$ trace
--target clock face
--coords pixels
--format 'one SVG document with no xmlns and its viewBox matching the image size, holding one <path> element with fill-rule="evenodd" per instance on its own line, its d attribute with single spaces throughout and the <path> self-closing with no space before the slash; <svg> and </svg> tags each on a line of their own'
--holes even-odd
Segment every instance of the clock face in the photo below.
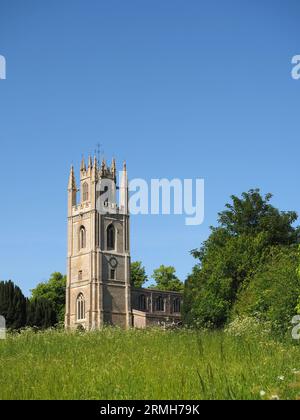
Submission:
<svg viewBox="0 0 300 420">
<path fill-rule="evenodd" d="M 112 268 L 116 268 L 118 263 L 116 259 L 117 258 L 112 257 L 111 259 L 110 257 L 109 263 Z"/>
</svg>

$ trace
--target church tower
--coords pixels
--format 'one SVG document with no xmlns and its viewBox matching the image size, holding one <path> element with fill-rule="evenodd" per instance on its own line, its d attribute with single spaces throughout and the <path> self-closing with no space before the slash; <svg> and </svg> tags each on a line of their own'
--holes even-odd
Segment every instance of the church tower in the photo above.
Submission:
<svg viewBox="0 0 300 420">
<path fill-rule="evenodd" d="M 114 158 L 110 167 L 103 161 L 100 166 L 96 158 L 88 157 L 87 166 L 83 157 L 80 168 L 80 180 L 79 189 L 77 189 L 74 168 L 71 167 L 68 185 L 68 240 L 67 271 L 66 304 L 65 326 L 72 329 L 82 326 L 86 329 L 97 329 L 106 324 L 116 325 L 126 328 L 132 326 L 130 276 L 130 252 L 129 229 L 128 190 L 127 170 L 125 162 L 121 173 L 120 188 L 117 187 L 117 181 L 116 164 Z M 77 203 L 77 194 L 78 190 L 81 198 Z"/>
</svg>

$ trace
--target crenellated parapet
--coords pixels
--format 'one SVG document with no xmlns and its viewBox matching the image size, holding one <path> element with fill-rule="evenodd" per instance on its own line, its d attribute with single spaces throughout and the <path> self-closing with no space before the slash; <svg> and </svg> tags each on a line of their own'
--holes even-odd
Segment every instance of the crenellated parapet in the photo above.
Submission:
<svg viewBox="0 0 300 420">
<path fill-rule="evenodd" d="M 100 166 L 96 156 L 93 160 L 89 155 L 87 165 L 83 156 L 80 166 L 79 189 L 77 186 L 75 174 L 73 166 L 71 168 L 69 177 L 68 188 L 69 199 L 68 212 L 69 215 L 90 209 L 89 203 L 91 203 L 92 208 L 96 209 L 97 205 L 97 201 L 101 195 L 106 193 L 109 188 L 109 194 L 104 201 L 103 205 L 107 210 L 117 213 L 128 214 L 128 184 L 126 164 L 124 162 L 121 180 L 119 180 L 120 186 L 119 202 L 117 202 L 117 172 L 115 159 L 113 158 L 110 167 L 103 158 Z M 78 191 L 79 193 L 79 201 L 78 198 Z"/>
</svg>

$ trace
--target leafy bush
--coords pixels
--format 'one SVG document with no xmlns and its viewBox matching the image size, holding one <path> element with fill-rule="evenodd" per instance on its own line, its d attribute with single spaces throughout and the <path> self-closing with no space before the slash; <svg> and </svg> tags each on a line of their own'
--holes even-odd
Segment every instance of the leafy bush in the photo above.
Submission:
<svg viewBox="0 0 300 420">
<path fill-rule="evenodd" d="M 273 248 L 269 258 L 258 270 L 251 280 L 248 286 L 240 291 L 237 302 L 233 311 L 233 315 L 244 316 L 253 316 L 262 321 L 270 322 L 272 325 L 272 332 L 277 335 L 284 336 L 290 333 L 291 325 L 291 319 L 296 313 L 297 300 L 300 293 L 300 280 L 297 274 L 298 258 L 298 251 L 296 247 Z"/>
<path fill-rule="evenodd" d="M 242 235 L 240 236 L 228 237 L 226 233 L 221 231 L 214 231 L 210 238 L 211 243 L 206 245 L 205 255 L 202 258 L 201 266 L 195 267 L 192 274 L 186 281 L 184 301 L 184 308 L 185 320 L 194 324 L 199 323 L 203 326 L 223 327 L 229 318 L 233 306 L 236 300 L 240 288 L 250 281 L 251 277 L 266 258 L 268 246 L 265 235 L 262 233 L 254 237 Z"/>
<path fill-rule="evenodd" d="M 284 248 L 289 252 L 290 247 L 297 243 L 299 235 L 299 227 L 292 226 L 298 215 L 294 212 L 281 212 L 270 204 L 271 194 L 263 196 L 256 189 L 242 194 L 241 198 L 232 195 L 232 203 L 227 203 L 223 212 L 219 213 L 218 226 L 211 228 L 211 234 L 199 249 L 193 250 L 192 255 L 199 260 L 185 284 L 184 306 L 183 311 L 185 323 L 202 327 L 223 327 L 231 319 L 238 299 L 242 294 L 249 287 L 253 295 L 258 287 L 258 296 L 265 281 L 259 281 L 259 275 L 272 277 L 272 282 L 266 282 L 269 286 L 260 302 L 252 311 L 262 313 L 265 305 L 267 313 L 265 320 L 271 320 L 274 324 L 274 329 L 281 332 L 286 328 L 292 313 L 296 307 L 295 298 L 299 297 L 295 260 L 296 256 L 287 256 L 273 269 L 271 264 L 267 265 L 271 255 Z M 281 277 L 277 282 L 273 277 L 278 275 Z M 287 295 L 280 302 L 281 294 Z M 280 264 L 289 264 L 286 268 L 280 266 Z M 243 297 L 246 302 L 248 294 Z M 254 316 L 251 310 L 249 316 Z"/>
<path fill-rule="evenodd" d="M 232 336 L 239 337 L 249 337 L 251 340 L 259 338 L 263 338 L 270 337 L 271 333 L 271 323 L 266 322 L 262 323 L 259 319 L 253 317 L 247 316 L 237 317 L 231 322 L 228 325 L 225 329 L 224 332 Z"/>
</svg>

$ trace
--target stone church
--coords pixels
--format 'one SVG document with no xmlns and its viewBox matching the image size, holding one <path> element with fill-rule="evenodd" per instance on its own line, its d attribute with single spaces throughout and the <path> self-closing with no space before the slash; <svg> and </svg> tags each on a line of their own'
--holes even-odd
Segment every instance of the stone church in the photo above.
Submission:
<svg viewBox="0 0 300 420">
<path fill-rule="evenodd" d="M 103 159 L 101 164 L 94 158 L 89 157 L 87 166 L 83 157 L 80 168 L 80 183 L 78 188 L 75 177 L 74 168 L 71 167 L 68 185 L 68 238 L 66 304 L 65 327 L 74 329 L 81 326 L 88 330 L 100 328 L 107 324 L 114 325 L 126 328 L 133 327 L 143 328 L 164 323 L 176 323 L 181 320 L 180 309 L 182 302 L 182 294 L 175 292 L 167 292 L 154 289 L 138 289 L 131 286 L 130 275 L 130 227 L 128 181 L 126 163 L 120 176 L 120 186 L 117 186 L 117 173 L 115 160 L 113 158 L 110 168 Z M 78 191 L 80 198 L 77 202 Z"/>
</svg>

